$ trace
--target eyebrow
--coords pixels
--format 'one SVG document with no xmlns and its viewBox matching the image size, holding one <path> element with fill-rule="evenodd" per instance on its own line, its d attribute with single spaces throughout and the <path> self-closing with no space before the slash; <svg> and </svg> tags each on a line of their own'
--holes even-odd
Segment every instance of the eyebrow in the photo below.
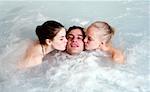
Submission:
<svg viewBox="0 0 150 92">
<path fill-rule="evenodd" d="M 76 36 L 82 36 L 83 38 L 83 35 L 79 34 Z M 73 34 L 68 34 L 69 37 L 69 35 L 74 36 Z"/>
<path fill-rule="evenodd" d="M 73 36 L 73 34 L 69 34 L 66 36 L 70 36 L 68 35 Z"/>
<path fill-rule="evenodd" d="M 62 38 L 66 36 L 64 36 L 59 37 Z"/>
<path fill-rule="evenodd" d="M 82 37 L 84 36 L 79 34 L 78 36 L 82 36 Z"/>
<path fill-rule="evenodd" d="M 89 38 L 93 40 L 95 39 L 91 36 L 86 36 Z"/>
</svg>

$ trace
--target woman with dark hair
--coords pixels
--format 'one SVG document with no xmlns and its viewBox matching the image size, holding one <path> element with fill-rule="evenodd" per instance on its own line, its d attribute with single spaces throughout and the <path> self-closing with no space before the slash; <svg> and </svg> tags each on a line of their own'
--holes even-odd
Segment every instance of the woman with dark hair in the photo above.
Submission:
<svg viewBox="0 0 150 92">
<path fill-rule="evenodd" d="M 37 35 L 39 40 L 34 42 L 27 50 L 27 51 L 24 57 L 23 56 L 23 60 L 19 63 L 19 67 L 22 68 L 32 67 L 38 65 L 42 63 L 42 60 L 45 55 L 52 51 L 56 49 L 57 50 L 61 50 L 61 51 L 65 50 L 66 45 L 67 41 L 66 36 L 65 38 L 66 34 L 66 31 L 63 25 L 55 21 L 46 21 L 45 23 L 39 26 L 37 26 L 36 31 L 36 35 Z"/>
</svg>

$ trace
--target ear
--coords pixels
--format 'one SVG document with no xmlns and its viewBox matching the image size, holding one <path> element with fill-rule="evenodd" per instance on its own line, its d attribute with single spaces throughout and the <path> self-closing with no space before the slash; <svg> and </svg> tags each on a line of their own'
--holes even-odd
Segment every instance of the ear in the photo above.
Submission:
<svg viewBox="0 0 150 92">
<path fill-rule="evenodd" d="M 105 41 L 101 41 L 99 44 L 99 48 L 102 49 L 103 49 L 106 45 Z"/>
<path fill-rule="evenodd" d="M 104 41 L 100 41 L 99 46 L 105 45 L 105 42 Z"/>
<path fill-rule="evenodd" d="M 49 39 L 46 39 L 45 41 L 47 45 L 51 45 L 52 43 L 53 42 Z"/>
<path fill-rule="evenodd" d="M 99 44 L 104 45 L 104 42 L 103 41 Z"/>
</svg>

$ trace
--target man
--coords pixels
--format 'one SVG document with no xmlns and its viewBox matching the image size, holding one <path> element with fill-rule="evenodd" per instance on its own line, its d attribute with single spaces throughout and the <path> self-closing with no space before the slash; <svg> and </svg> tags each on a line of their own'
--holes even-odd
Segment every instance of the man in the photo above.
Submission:
<svg viewBox="0 0 150 92">
<path fill-rule="evenodd" d="M 85 37 L 85 32 L 84 32 L 82 27 L 77 26 L 73 26 L 71 27 L 70 27 L 66 33 L 66 37 L 68 41 L 67 42 L 66 48 L 65 52 L 55 51 L 51 53 L 44 58 L 44 60 L 47 60 L 51 62 L 49 63 L 53 63 L 53 60 L 56 64 L 58 62 L 59 64 L 60 60 L 63 61 L 67 60 L 69 58 L 63 58 L 67 56 L 68 57 L 74 59 L 74 58 L 82 56 L 83 55 L 79 55 L 84 49 L 84 43 L 83 41 Z"/>
<path fill-rule="evenodd" d="M 82 27 L 77 26 L 73 26 L 69 28 L 66 34 L 66 37 L 68 41 L 67 44 L 66 48 L 66 52 L 71 55 L 75 55 L 81 53 L 84 49 L 84 42 L 83 41 L 85 37 L 85 32 L 84 32 Z"/>
</svg>

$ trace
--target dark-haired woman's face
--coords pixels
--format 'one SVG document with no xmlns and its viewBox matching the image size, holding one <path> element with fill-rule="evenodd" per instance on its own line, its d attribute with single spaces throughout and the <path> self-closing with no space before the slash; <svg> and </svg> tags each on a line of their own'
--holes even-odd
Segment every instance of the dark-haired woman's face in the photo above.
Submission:
<svg viewBox="0 0 150 92">
<path fill-rule="evenodd" d="M 54 49 L 61 50 L 65 50 L 67 42 L 66 35 L 66 31 L 63 27 L 57 34 L 54 38 L 52 42 L 52 45 Z"/>
</svg>

